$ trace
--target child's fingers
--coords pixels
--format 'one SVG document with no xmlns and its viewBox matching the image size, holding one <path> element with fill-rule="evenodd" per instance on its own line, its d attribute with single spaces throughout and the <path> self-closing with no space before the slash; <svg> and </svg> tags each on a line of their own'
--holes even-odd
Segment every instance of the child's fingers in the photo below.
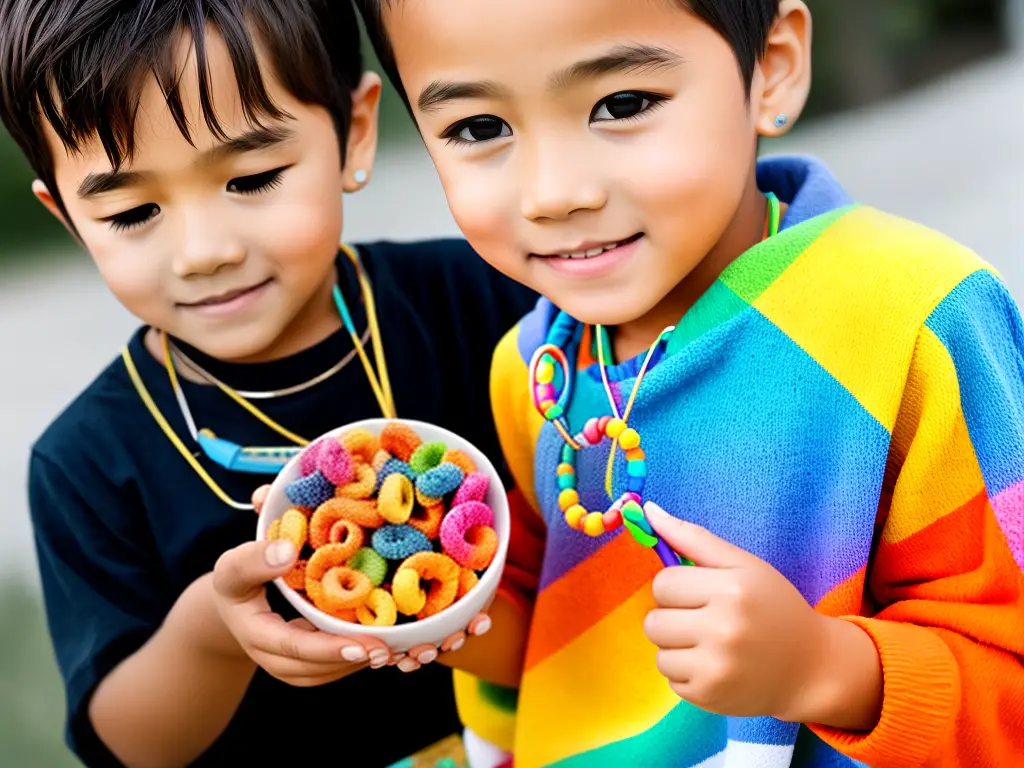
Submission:
<svg viewBox="0 0 1024 768">
<path fill-rule="evenodd" d="M 685 649 L 695 647 L 698 641 L 697 633 L 694 626 L 694 612 L 690 611 L 656 609 L 649 612 L 644 621 L 644 633 L 650 642 L 661 649 Z"/>
<path fill-rule="evenodd" d="M 426 644 L 420 644 L 409 649 L 406 655 L 408 658 L 416 661 L 420 665 L 428 664 L 436 660 L 438 653 L 438 649 L 432 645 Z"/>
<path fill-rule="evenodd" d="M 440 649 L 442 653 L 454 652 L 460 650 L 464 645 L 466 637 L 466 632 L 458 632 L 446 638 L 442 643 Z"/>
<path fill-rule="evenodd" d="M 277 614 L 263 613 L 251 622 L 247 631 L 251 647 L 265 654 L 306 664 L 333 664 L 365 662 L 369 660 L 369 652 L 359 641 L 322 632 L 297 627 L 283 621 Z"/>
<path fill-rule="evenodd" d="M 287 572 L 291 567 L 296 557 L 295 547 L 286 539 L 271 542 L 263 541 L 243 544 L 222 554 L 215 565 L 213 573 L 213 588 L 221 598 L 234 602 L 244 602 L 250 600 L 262 591 L 265 584 Z"/>
<path fill-rule="evenodd" d="M 490 630 L 492 622 L 489 616 L 485 613 L 479 613 L 470 622 L 467 629 L 468 634 L 472 636 L 481 636 L 485 634 Z"/>
<path fill-rule="evenodd" d="M 263 485 L 256 489 L 252 495 L 251 502 L 253 504 L 256 514 L 260 514 L 263 505 L 269 493 L 270 485 Z"/>
<path fill-rule="evenodd" d="M 700 609 L 709 603 L 712 595 L 709 583 L 714 580 L 717 571 L 696 567 L 662 568 L 656 575 L 652 583 L 652 595 L 656 604 L 661 608 L 682 609 Z"/>
</svg>

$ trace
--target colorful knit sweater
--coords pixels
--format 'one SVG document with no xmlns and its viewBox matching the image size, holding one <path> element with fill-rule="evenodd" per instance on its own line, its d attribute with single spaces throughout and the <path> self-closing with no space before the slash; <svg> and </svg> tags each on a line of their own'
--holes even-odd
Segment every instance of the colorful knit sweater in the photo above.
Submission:
<svg viewBox="0 0 1024 768">
<path fill-rule="evenodd" d="M 760 163 L 759 185 L 790 204 L 781 232 L 733 262 L 683 319 L 643 380 L 629 423 L 641 433 L 648 461 L 647 498 L 770 562 L 820 611 L 860 626 L 877 644 L 884 671 L 884 703 L 880 723 L 867 735 L 765 719 L 710 715 L 677 698 L 655 668 L 655 650 L 642 633 L 658 558 L 621 529 L 594 540 L 566 526 L 558 506 L 556 471 L 563 440 L 532 408 L 527 365 L 558 311 L 545 299 L 506 337 L 496 352 L 492 376 L 493 409 L 518 496 L 504 594 L 533 613 L 519 697 L 457 672 L 460 712 L 470 730 L 514 752 L 516 768 L 857 766 L 1024 766 L 1024 330 L 1018 310 L 997 275 L 973 253 L 931 230 L 851 202 L 823 167 L 810 159 L 780 158 Z M 586 335 L 577 335 L 575 391 L 567 414 L 571 430 L 610 411 Z M 577 471 L 584 506 L 602 511 L 610 503 L 603 490 L 608 447 L 583 449 Z M 620 410 L 635 382 L 640 358 L 608 368 Z M 614 469 L 615 496 L 624 490 L 626 472 L 620 452 Z"/>
</svg>

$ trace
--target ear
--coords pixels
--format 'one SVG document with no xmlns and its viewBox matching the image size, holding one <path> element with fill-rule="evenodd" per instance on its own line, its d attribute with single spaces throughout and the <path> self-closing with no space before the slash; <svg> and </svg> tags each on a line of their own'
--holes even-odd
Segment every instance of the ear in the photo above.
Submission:
<svg viewBox="0 0 1024 768">
<path fill-rule="evenodd" d="M 58 219 L 69 233 L 75 240 L 80 242 L 78 234 L 66 215 L 61 210 L 47 186 L 40 179 L 35 179 L 32 183 L 32 193 L 54 217 Z"/>
<path fill-rule="evenodd" d="M 812 25 L 810 11 L 803 0 L 780 0 L 778 16 L 769 33 L 765 54 L 759 64 L 759 77 L 755 77 L 756 84 L 752 92 L 752 108 L 756 110 L 756 126 L 759 136 L 776 137 L 783 135 L 796 123 L 806 104 L 811 84 L 811 53 Z M 785 121 L 776 121 L 780 115 L 785 117 Z"/>
<path fill-rule="evenodd" d="M 381 78 L 375 72 L 365 72 L 358 88 L 352 94 L 352 114 L 348 134 L 344 172 L 344 192 L 353 192 L 362 188 L 371 175 L 377 146 L 379 105 L 382 89 Z"/>
</svg>

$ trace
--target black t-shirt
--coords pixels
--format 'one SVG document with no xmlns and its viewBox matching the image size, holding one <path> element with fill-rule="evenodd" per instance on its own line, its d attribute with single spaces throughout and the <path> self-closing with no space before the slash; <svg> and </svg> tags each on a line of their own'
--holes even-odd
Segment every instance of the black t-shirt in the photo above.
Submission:
<svg viewBox="0 0 1024 768">
<path fill-rule="evenodd" d="M 87 712 L 89 697 L 106 674 L 149 639 L 187 585 L 212 569 L 220 553 L 255 537 L 256 514 L 231 508 L 219 501 L 167 439 L 140 399 L 119 357 L 57 418 L 33 447 L 29 483 L 30 503 L 50 631 L 67 691 L 69 744 L 87 766 L 119 765 L 92 730 Z M 489 365 L 496 342 L 534 303 L 537 297 L 487 266 L 462 240 L 446 240 L 411 244 L 377 243 L 358 249 L 372 284 L 398 416 L 439 424 L 470 440 L 502 467 L 488 396 Z M 385 766 L 459 730 L 449 669 L 435 663 L 409 675 L 392 668 L 366 670 L 320 688 L 293 688 L 259 671 L 225 734 L 193 765 L 283 765 L 295 759 L 302 744 L 313 746 L 312 734 L 323 734 L 318 746 L 338 749 L 336 765 Z M 302 392 L 256 404 L 274 419 L 308 440 L 343 423 L 382 415 L 358 357 L 331 378 Z M 343 331 L 286 360 L 257 364 L 224 364 L 183 345 L 185 353 L 214 376 L 240 390 L 281 389 L 310 379 L 344 357 L 353 347 L 348 334 Z M 181 382 L 197 425 L 242 445 L 278 445 L 287 443 L 215 388 Z M 163 368 L 143 347 L 144 327 L 128 342 L 132 357 L 157 406 L 185 444 L 195 449 Z M 268 476 L 228 472 L 199 454 L 202 465 L 232 498 L 244 502 Z M 355 272 L 344 256 L 338 259 L 339 281 L 359 330 L 367 327 Z M 272 585 L 267 592 L 275 608 L 290 619 L 297 615 Z"/>
</svg>

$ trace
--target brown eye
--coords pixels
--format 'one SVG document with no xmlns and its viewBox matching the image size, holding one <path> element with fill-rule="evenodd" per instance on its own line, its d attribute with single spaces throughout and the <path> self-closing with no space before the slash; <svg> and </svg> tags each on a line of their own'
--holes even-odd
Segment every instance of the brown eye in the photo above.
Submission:
<svg viewBox="0 0 1024 768">
<path fill-rule="evenodd" d="M 658 105 L 665 98 L 654 94 L 638 92 L 620 92 L 605 98 L 596 105 L 591 116 L 591 122 L 629 119 L 638 117 Z"/>
<path fill-rule="evenodd" d="M 511 136 L 511 129 L 506 122 L 494 116 L 485 115 L 471 118 L 461 121 L 452 126 L 445 132 L 444 137 L 456 143 L 478 143 Z"/>
</svg>

